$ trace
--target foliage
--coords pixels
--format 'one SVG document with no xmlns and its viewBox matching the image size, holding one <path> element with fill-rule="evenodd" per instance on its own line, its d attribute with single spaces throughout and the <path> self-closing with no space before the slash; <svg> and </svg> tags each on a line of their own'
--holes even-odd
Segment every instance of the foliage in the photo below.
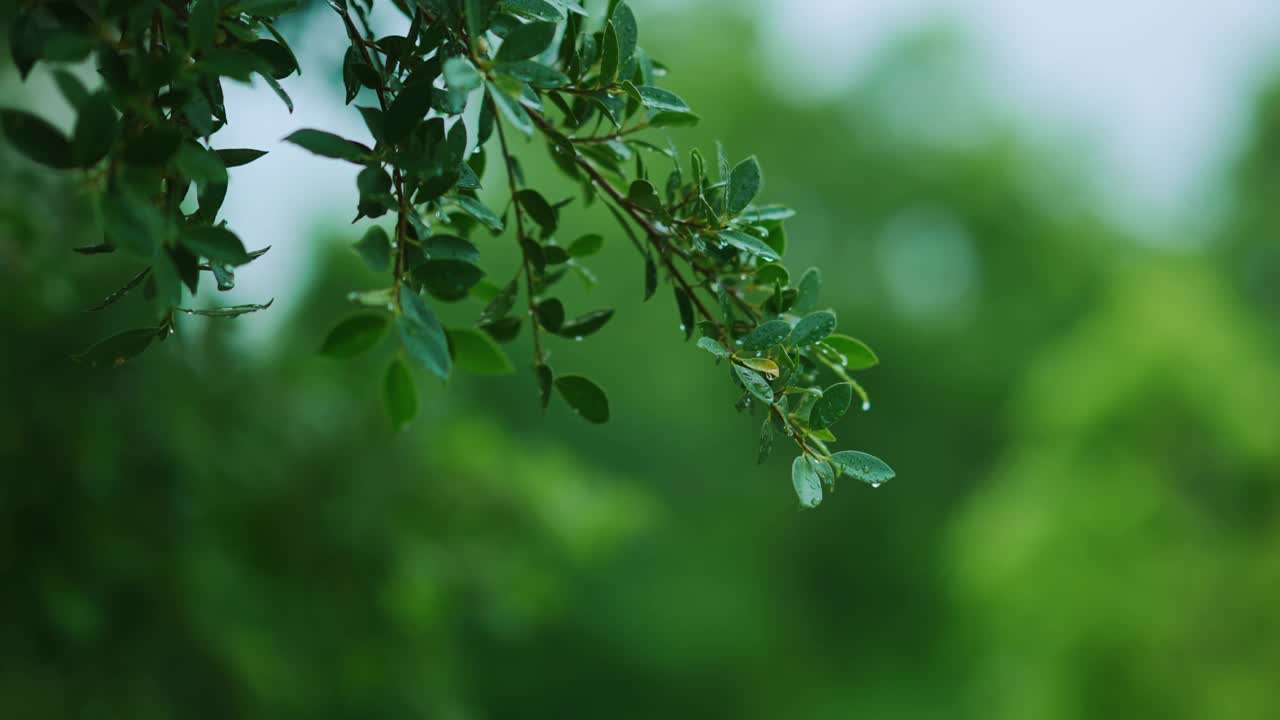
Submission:
<svg viewBox="0 0 1280 720">
<path fill-rule="evenodd" d="M 640 255 L 646 300 L 656 294 L 661 278 L 671 285 L 683 334 L 729 366 L 728 377 L 740 390 L 739 409 L 764 409 L 757 457 L 764 462 L 780 432 L 800 449 L 791 474 L 801 505 L 813 508 L 844 474 L 878 487 L 894 473 L 869 454 L 830 451 L 831 427 L 859 399 L 862 410 L 871 408 L 867 393 L 850 374 L 877 364 L 876 354 L 855 338 L 837 333 L 836 314 L 820 306 L 821 277 L 815 268 L 795 276 L 782 264 L 791 209 L 758 203 L 763 177 L 755 156 L 732 163 L 721 144 L 712 158 L 655 141 L 652 131 L 694 125 L 699 119 L 683 99 L 656 84 L 667 72 L 638 45 L 638 21 L 626 2 L 611 1 L 603 18 L 594 18 L 570 0 L 389 0 L 410 22 L 406 35 L 376 36 L 369 21 L 373 0 L 330 0 L 348 43 L 342 70 L 347 103 L 356 105 L 374 141 L 372 146 L 313 127 L 296 130 L 287 141 L 321 156 L 358 165 L 356 221 L 394 215 L 394 232 L 372 224 L 354 249 L 373 270 L 389 275 L 386 288 L 350 295 L 362 308 L 333 327 L 320 352 L 343 359 L 364 353 L 388 335 L 398 338 L 404 357 L 444 380 L 457 368 L 480 374 L 504 374 L 514 367 L 503 349 L 528 323 L 542 407 L 557 394 L 585 420 L 601 424 L 611 417 L 607 394 L 582 374 L 553 371 L 543 339 L 549 334 L 582 340 L 605 327 L 615 315 L 611 308 L 571 314 L 556 295 L 558 284 L 571 274 L 595 284 L 588 260 L 603 244 L 605 232 L 585 234 L 563 245 L 556 234 L 572 198 L 550 198 L 525 176 L 513 142 L 517 134 L 544 144 L 557 169 L 580 186 L 583 204 L 602 203 Z M 75 357 L 89 366 L 121 365 L 176 332 L 179 313 L 229 318 L 266 309 L 272 302 L 209 308 L 183 307 L 209 272 L 222 292 L 234 287 L 234 272 L 267 250 L 250 251 L 219 215 L 233 168 L 251 164 L 262 150 L 212 147 L 212 138 L 228 121 L 221 83 L 262 78 L 292 111 L 292 100 L 279 82 L 302 70 L 274 22 L 298 7 L 296 0 L 143 1 L 90 4 L 59 2 L 31 5 L 11 26 L 13 61 L 25 76 L 36 62 L 73 63 L 92 58 L 105 84 L 92 92 L 64 70 L 55 77 L 77 118 L 70 138 L 36 115 L 14 109 L 0 111 L 5 134 L 20 153 L 51 168 L 84 170 L 98 192 L 105 242 L 78 249 L 86 254 L 125 252 L 147 264 L 95 309 L 105 308 L 139 287 L 155 306 L 156 322 L 108 337 Z M 393 425 L 404 428 L 419 409 L 412 375 L 399 355 L 387 364 L 381 391 Z M 522 253 L 515 277 L 489 279 L 477 235 L 509 232 Z M 499 212 L 478 196 L 491 154 L 505 177 L 509 199 Z M 428 297 L 437 303 L 483 302 L 473 327 L 445 327 Z M 462 118 L 469 109 L 478 117 L 472 130 Z"/>
</svg>

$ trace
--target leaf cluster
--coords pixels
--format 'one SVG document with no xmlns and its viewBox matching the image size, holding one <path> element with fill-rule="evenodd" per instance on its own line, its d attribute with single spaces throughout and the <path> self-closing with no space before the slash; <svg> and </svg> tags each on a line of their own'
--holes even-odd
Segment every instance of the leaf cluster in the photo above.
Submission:
<svg viewBox="0 0 1280 720">
<path fill-rule="evenodd" d="M 409 21 L 405 34 L 377 35 L 368 21 L 374 0 L 327 0 L 343 27 L 345 100 L 362 117 L 372 144 L 314 128 L 299 129 L 286 140 L 316 155 L 359 166 L 354 197 L 355 220 L 370 222 L 353 249 L 386 283 L 349 295 L 357 309 L 334 326 L 320 349 L 328 357 L 354 358 L 393 336 L 401 349 L 383 371 L 382 394 L 393 425 L 407 427 L 419 407 L 412 366 L 445 380 L 457 369 L 484 375 L 515 370 L 505 347 L 527 327 L 533 345 L 532 367 L 544 409 L 556 395 L 586 420 L 601 424 L 611 417 L 607 394 L 595 381 L 551 367 L 548 337 L 585 339 L 611 324 L 612 308 L 569 309 L 558 296 L 559 283 L 571 276 L 592 287 L 598 280 L 588 264 L 610 236 L 623 238 L 636 250 L 645 299 L 669 285 L 684 336 L 728 364 L 740 409 L 763 408 L 759 460 L 771 453 L 775 432 L 791 439 L 799 450 L 792 476 L 801 505 L 812 508 L 842 473 L 878 486 L 893 474 L 882 462 L 861 453 L 829 452 L 833 426 L 855 402 L 869 409 L 867 394 L 851 375 L 878 362 L 866 344 L 838 332 L 835 313 L 817 306 L 821 282 L 816 268 L 794 277 L 784 264 L 790 208 L 759 203 L 764 175 L 754 156 L 733 163 L 720 145 L 710 158 L 696 148 L 684 155 L 664 133 L 700 121 L 685 100 L 660 85 L 668 69 L 640 46 L 637 18 L 625 1 L 612 0 L 601 18 L 569 0 L 387 0 Z M 122 252 L 137 257 L 141 268 L 94 310 L 110 306 L 139 286 L 154 305 L 158 323 L 106 339 L 78 357 L 89 365 L 119 365 L 175 331 L 179 313 L 225 318 L 265 309 L 271 302 L 198 310 L 182 305 L 208 272 L 222 292 L 234 286 L 234 270 L 258 257 L 218 217 L 232 169 L 255 161 L 262 151 L 213 147 L 213 136 L 228 122 L 222 84 L 261 79 L 293 110 L 281 81 L 301 70 L 273 22 L 299 5 L 291 0 L 106 0 L 97 3 L 49 2 L 29 6 L 14 24 L 13 57 L 24 77 L 38 61 L 58 65 L 93 59 L 103 83 L 92 92 L 62 68 L 54 71 L 67 102 L 78 112 L 74 130 L 68 137 L 38 116 L 14 108 L 0 111 L 4 133 L 21 153 L 52 168 L 85 171 L 101 203 L 103 242 L 82 252 Z M 548 197 L 524 171 L 514 144 L 520 137 L 549 154 L 557 170 L 580 187 L 580 197 Z M 597 202 L 609 210 L 619 227 L 568 239 L 560 233 L 562 213 Z M 520 265 L 511 277 L 492 277 L 481 258 L 483 246 L 505 236 L 520 248 Z M 445 328 L 436 312 L 439 303 L 475 303 L 474 323 Z M 491 206 L 480 196 L 484 178 L 501 178 L 503 202 Z M 461 117 L 471 108 L 478 120 L 471 131 Z"/>
</svg>

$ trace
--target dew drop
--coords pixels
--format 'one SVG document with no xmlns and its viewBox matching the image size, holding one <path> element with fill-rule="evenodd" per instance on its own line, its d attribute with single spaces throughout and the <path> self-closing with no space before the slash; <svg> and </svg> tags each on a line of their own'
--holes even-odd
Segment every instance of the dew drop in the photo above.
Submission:
<svg viewBox="0 0 1280 720">
<path fill-rule="evenodd" d="M 389 311 L 394 311 L 394 305 L 391 303 L 387 303 L 386 308 Z"/>
<path fill-rule="evenodd" d="M 686 332 L 686 327 L 682 322 L 679 326 L 679 330 L 682 332 Z"/>
<path fill-rule="evenodd" d="M 575 336 L 574 339 L 576 342 L 580 342 L 584 341 L 584 337 L 582 336 Z"/>
<path fill-rule="evenodd" d="M 869 400 L 862 402 L 862 410 L 865 412 L 870 410 L 871 408 L 871 404 Z"/>
<path fill-rule="evenodd" d="M 352 291 L 347 294 L 347 301 L 353 301 L 357 300 L 358 296 L 357 292 Z"/>
<path fill-rule="evenodd" d="M 882 483 L 872 483 L 871 485 L 873 489 L 877 489 L 880 487 Z"/>
</svg>

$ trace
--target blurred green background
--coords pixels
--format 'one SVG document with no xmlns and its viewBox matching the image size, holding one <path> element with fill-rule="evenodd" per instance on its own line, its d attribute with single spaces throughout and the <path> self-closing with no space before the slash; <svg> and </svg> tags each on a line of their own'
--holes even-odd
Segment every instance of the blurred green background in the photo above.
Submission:
<svg viewBox="0 0 1280 720">
<path fill-rule="evenodd" d="M 641 304 L 641 270 L 633 251 L 598 209 L 565 213 L 568 234 L 607 230 L 596 290 L 573 289 L 569 307 L 617 306 L 617 319 L 590 343 L 554 345 L 556 369 L 586 372 L 610 391 L 614 421 L 589 427 L 560 405 L 538 413 L 525 335 L 510 349 L 522 371 L 499 380 L 460 378 L 446 387 L 419 375 L 424 413 L 407 433 L 391 434 L 376 391 L 390 347 L 347 365 L 314 354 L 350 290 L 377 286 L 347 245 L 363 230 L 322 206 L 284 237 L 245 237 L 250 247 L 272 244 L 288 263 L 245 268 L 243 286 L 280 297 L 268 316 L 182 322 L 178 336 L 117 371 L 86 371 L 67 359 L 91 340 L 147 318 L 139 298 L 94 315 L 81 312 L 131 276 L 128 258 L 74 256 L 68 248 L 93 242 L 92 218 L 75 178 L 50 175 L 0 146 L 0 715 L 16 718 L 734 717 L 739 718 L 1269 718 L 1280 703 L 1280 87 L 1261 86 L 1235 160 L 1209 178 L 1196 238 L 1159 236 L 1103 210 L 1109 189 L 1081 171 L 1077 145 L 1037 142 L 1035 128 L 955 90 L 971 51 L 946 30 L 929 29 L 895 42 L 869 71 L 841 92 L 797 101 L 742 56 L 761 46 L 771 24 L 732 4 L 637 3 L 643 45 L 674 69 L 668 83 L 702 114 L 701 127 L 672 134 L 682 149 L 723 139 L 734 157 L 756 152 L 766 170 L 766 199 L 795 206 L 789 265 L 823 267 L 826 297 L 848 330 L 876 347 L 884 364 L 863 376 L 875 406 L 838 424 L 842 444 L 889 460 L 899 477 L 879 490 L 849 485 L 814 512 L 796 512 L 785 453 L 754 466 L 755 420 L 733 413 L 734 392 L 703 354 L 682 341 L 669 294 Z M 288 32 L 321 66 L 303 71 L 329 102 L 325 19 L 302 18 Z M 57 118 L 59 101 L 38 76 L 24 88 L 8 64 L 0 72 L 2 95 Z M 281 151 L 291 199 L 349 195 L 308 185 L 311 159 Z M 937 132 L 953 117 L 938 107 L 904 105 L 904 95 L 947 98 L 970 119 L 962 135 Z M 277 148 L 276 138 L 231 119 L 245 146 Z M 515 260 L 503 237 L 481 246 L 500 267 Z M 528 175 L 547 174 L 541 149 L 531 146 Z M 292 127 L 323 125 L 300 108 Z M 466 318 L 478 304 L 446 311 Z"/>
</svg>

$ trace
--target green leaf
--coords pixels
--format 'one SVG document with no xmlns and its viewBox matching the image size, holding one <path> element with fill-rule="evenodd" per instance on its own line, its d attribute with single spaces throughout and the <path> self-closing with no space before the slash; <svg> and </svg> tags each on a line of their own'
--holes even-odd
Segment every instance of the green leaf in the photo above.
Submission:
<svg viewBox="0 0 1280 720">
<path fill-rule="evenodd" d="M 761 374 L 770 380 L 774 380 L 778 378 L 780 374 L 780 369 L 778 365 L 774 360 L 762 357 L 758 358 L 739 358 L 737 362 Z"/>
<path fill-rule="evenodd" d="M 382 337 L 387 327 L 389 319 L 387 315 L 378 313 L 361 313 L 349 317 L 341 321 L 329 332 L 320 349 L 322 355 L 338 358 L 351 358 L 363 353 L 374 347 Z"/>
<path fill-rule="evenodd" d="M 54 80 L 63 96 L 74 109 L 79 110 L 89 98 L 90 94 L 86 87 L 76 76 L 65 70 L 59 69 L 53 72 Z"/>
<path fill-rule="evenodd" d="M 102 202 L 103 227 L 106 237 L 114 244 L 139 256 L 150 257 L 164 240 L 166 233 L 166 221 L 159 211 L 144 198 L 120 184 L 110 190 Z"/>
<path fill-rule="evenodd" d="M 483 224 L 494 232 L 501 232 L 503 228 L 503 223 L 501 218 L 489 208 L 477 199 L 466 195 L 457 195 L 453 199 L 463 211 Z"/>
<path fill-rule="evenodd" d="M 179 150 L 176 159 L 176 163 L 179 170 L 190 179 L 198 183 L 225 184 L 228 180 L 226 168 L 219 156 L 193 140 L 186 140 Z"/>
<path fill-rule="evenodd" d="M 163 332 L 162 328 L 152 327 L 125 331 L 98 342 L 72 358 L 77 362 L 91 367 L 117 367 L 140 354 Z"/>
<path fill-rule="evenodd" d="M 191 315 L 222 319 L 230 319 L 265 310 L 272 306 L 274 298 L 265 303 L 257 304 L 246 304 L 231 306 L 195 309 L 189 308 L 175 308 L 175 310 Z"/>
<path fill-rule="evenodd" d="M 895 472 L 885 463 L 879 459 L 868 454 L 856 451 L 841 451 L 832 455 L 830 459 L 835 468 L 843 474 L 870 484 L 873 488 L 877 487 L 895 477 Z"/>
<path fill-rule="evenodd" d="M 682 288 L 678 287 L 673 288 L 678 311 L 681 319 L 680 329 L 684 333 L 686 341 L 691 339 L 694 329 L 695 323 L 693 306 L 688 296 Z"/>
<path fill-rule="evenodd" d="M 393 428 L 399 431 L 404 430 L 417 414 L 419 402 L 415 385 L 408 367 L 398 355 L 393 359 L 384 376 L 383 389 L 383 400 Z"/>
<path fill-rule="evenodd" d="M 221 0 L 196 0 L 190 11 L 188 26 L 189 43 L 193 52 L 197 52 L 207 49 L 213 45 L 220 13 Z"/>
<path fill-rule="evenodd" d="M 411 82 L 402 89 L 388 108 L 384 117 L 383 136 L 387 143 L 396 143 L 408 136 L 423 120 L 431 106 L 431 97 L 432 85 L 428 82 Z"/>
<path fill-rule="evenodd" d="M 783 265 L 777 264 L 768 264 L 759 268 L 756 273 L 756 283 L 768 287 L 776 286 L 785 287 L 790 279 L 788 271 Z"/>
<path fill-rule="evenodd" d="M 607 422 L 610 416 L 609 406 L 606 394 L 599 386 L 585 377 L 578 375 L 565 375 L 555 379 L 554 384 L 563 399 L 581 416 L 590 422 L 599 424 Z"/>
<path fill-rule="evenodd" d="M 468 240 L 453 235 L 441 234 L 431 235 L 423 246 L 429 259 L 436 260 L 452 259 L 478 265 L 480 261 L 479 249 Z"/>
<path fill-rule="evenodd" d="M 798 295 L 792 307 L 793 312 L 804 313 L 812 309 L 817 302 L 821 288 L 821 280 L 820 271 L 816 268 L 808 268 L 802 276 L 798 288 Z"/>
<path fill-rule="evenodd" d="M 568 246 L 568 252 L 572 257 L 577 258 L 587 257 L 595 254 L 600 251 L 603 245 L 603 237 L 598 234 L 587 234 L 580 237 Z"/>
<path fill-rule="evenodd" d="M 221 149 L 215 151 L 222 160 L 226 168 L 230 168 L 239 167 L 251 163 L 267 154 L 268 152 L 254 149 Z"/>
<path fill-rule="evenodd" d="M 206 258 L 213 262 L 231 265 L 243 265 L 251 259 L 237 236 L 225 227 L 205 226 L 185 227 L 181 237 L 183 245 L 198 255 Z"/>
<path fill-rule="evenodd" d="M 531 60 L 523 60 L 518 62 L 497 64 L 493 69 L 498 72 L 527 83 L 536 88 L 553 89 L 563 87 L 571 83 L 571 79 L 558 70 Z"/>
<path fill-rule="evenodd" d="M 699 348 L 707 351 L 719 358 L 724 359 L 728 359 L 730 354 L 719 341 L 709 337 L 704 337 L 699 339 L 696 345 Z"/>
<path fill-rule="evenodd" d="M 815 471 L 824 485 L 834 493 L 834 489 L 836 476 L 832 466 L 825 460 L 811 458 L 810 461 Z M 834 442 L 835 439 L 828 430 L 824 430 L 813 433 L 813 438 L 821 434 L 825 436 L 818 439 L 828 442 Z"/>
<path fill-rule="evenodd" d="M 554 332 L 562 336 L 580 340 L 597 332 L 605 326 L 614 315 L 614 309 L 603 309 L 590 312 L 568 321 L 563 322 Z"/>
<path fill-rule="evenodd" d="M 828 427 L 845 415 L 851 405 L 854 393 L 852 385 L 848 383 L 842 383 L 829 386 L 814 404 L 810 413 L 810 427 L 816 431 Z"/>
<path fill-rule="evenodd" d="M 514 372 L 514 368 L 506 354 L 488 334 L 467 328 L 448 329 L 448 336 L 453 352 L 454 364 L 460 369 L 478 375 L 502 375 Z"/>
<path fill-rule="evenodd" d="M 750 333 L 741 339 L 741 346 L 744 351 L 753 352 L 766 350 L 785 341 L 792 332 L 790 324 L 780 319 L 774 319 L 762 323 Z"/>
<path fill-rule="evenodd" d="M 372 153 L 371 149 L 363 145 L 328 132 L 312 129 L 302 129 L 285 138 L 286 141 L 299 146 L 317 155 L 329 158 L 345 160 L 359 164 L 365 164 Z"/>
<path fill-rule="evenodd" d="M 759 439 L 757 453 L 757 464 L 763 464 L 771 454 L 774 446 L 774 438 L 775 434 L 773 426 L 773 420 L 772 411 L 766 415 L 762 424 Z"/>
<path fill-rule="evenodd" d="M 436 316 L 420 295 L 407 287 L 401 287 L 399 299 L 401 311 L 398 321 L 402 342 L 413 358 L 434 374 L 443 379 L 447 379 L 451 371 L 452 364 L 446 335 Z"/>
<path fill-rule="evenodd" d="M 781 259 L 778 253 L 762 241 L 752 236 L 739 231 L 726 229 L 716 234 L 724 242 L 737 249 L 771 262 Z"/>
<path fill-rule="evenodd" d="M 748 392 L 767 405 L 772 404 L 774 397 L 773 390 L 763 376 L 755 371 L 741 365 L 734 364 L 734 371 Z"/>
<path fill-rule="evenodd" d="M 532 22 L 525 24 L 518 25 L 509 32 L 498 50 L 495 60 L 500 63 L 509 63 L 527 59 L 537 56 L 547 49 L 554 37 L 557 26 L 554 22 Z"/>
<path fill-rule="evenodd" d="M 69 169 L 75 165 L 71 142 L 56 128 L 38 116 L 22 111 L 5 109 L 0 111 L 0 123 L 7 138 L 19 152 L 35 162 L 57 169 Z"/>
<path fill-rule="evenodd" d="M 554 374 L 551 368 L 544 364 L 539 364 L 535 366 L 535 375 L 539 386 L 540 394 L 540 403 L 541 407 L 544 411 L 548 408 L 552 394 L 554 379 Z"/>
<path fill-rule="evenodd" d="M 803 455 L 794 459 L 792 467 L 792 477 L 794 489 L 802 507 L 810 509 L 816 507 L 821 503 L 823 495 L 820 478 L 812 460 L 807 456 Z"/>
<path fill-rule="evenodd" d="M 73 134 L 72 145 L 72 156 L 77 165 L 86 168 L 91 167 L 106 157 L 116 139 L 118 123 L 115 111 L 105 91 L 100 91 L 88 97 L 80 106 Z"/>
<path fill-rule="evenodd" d="M 652 211 L 659 210 L 662 206 L 662 202 L 655 186 L 647 180 L 638 179 L 633 181 L 629 188 L 628 195 L 628 200 L 642 208 Z"/>
<path fill-rule="evenodd" d="M 521 206 L 546 233 L 550 234 L 555 230 L 558 224 L 558 219 L 556 211 L 540 193 L 532 189 L 524 189 L 515 193 L 515 198 Z"/>
<path fill-rule="evenodd" d="M 416 266 L 412 273 L 414 279 L 422 284 L 431 294 L 439 299 L 450 302 L 463 299 L 471 288 L 483 279 L 485 275 L 484 271 L 477 266 L 464 260 L 448 259 L 433 259 Z"/>
<path fill-rule="evenodd" d="M 642 102 L 647 108 L 661 112 L 672 113 L 690 113 L 691 109 L 684 100 L 677 95 L 667 90 L 652 86 L 642 85 L 637 88 Z"/>
<path fill-rule="evenodd" d="M 759 192 L 761 181 L 761 174 L 758 162 L 755 157 L 750 157 L 735 166 L 730 176 L 726 206 L 726 211 L 731 215 L 736 215 L 742 212 L 751 202 Z"/>
<path fill-rule="evenodd" d="M 846 335 L 834 334 L 823 340 L 823 344 L 838 355 L 837 361 L 845 368 L 851 370 L 860 370 L 872 367 L 879 363 L 878 357 L 866 344 L 852 337 Z"/>
<path fill-rule="evenodd" d="M 353 245 L 353 249 L 364 261 L 369 268 L 376 272 L 385 272 L 390 269 L 392 260 L 391 253 L 390 239 L 385 229 L 380 226 L 375 225 L 370 227 L 358 242 Z"/>
<path fill-rule="evenodd" d="M 533 131 L 533 124 L 527 112 L 518 101 L 490 84 L 489 93 L 503 116 L 514 127 L 527 137 L 531 136 Z"/>
<path fill-rule="evenodd" d="M 634 73 L 635 65 L 635 58 L 638 40 L 638 29 L 636 19 L 626 2 L 618 2 L 612 9 L 610 20 L 615 32 L 618 46 L 619 70 L 618 76 L 623 79 L 630 79 Z"/>
<path fill-rule="evenodd" d="M 647 125 L 651 128 L 674 127 L 687 127 L 697 125 L 700 120 L 699 116 L 689 111 L 682 112 L 659 112 L 649 119 Z"/>
<path fill-rule="evenodd" d="M 443 67 L 443 75 L 449 89 L 456 92 L 465 93 L 480 87 L 482 79 L 480 74 L 470 62 L 458 55 L 445 60 Z"/>
<path fill-rule="evenodd" d="M 837 322 L 835 314 L 827 309 L 807 315 L 797 323 L 792 333 L 792 344 L 797 347 L 803 347 L 822 340 L 830 335 L 835 329 Z"/>
<path fill-rule="evenodd" d="M 503 0 L 502 9 L 522 16 L 545 21 L 554 22 L 566 19 L 564 13 L 556 6 L 544 0 Z"/>
<path fill-rule="evenodd" d="M 606 23 L 602 46 L 601 57 L 600 85 L 605 86 L 612 85 L 617 80 L 621 61 L 619 51 L 618 36 L 614 25 L 611 21 Z"/>
</svg>

